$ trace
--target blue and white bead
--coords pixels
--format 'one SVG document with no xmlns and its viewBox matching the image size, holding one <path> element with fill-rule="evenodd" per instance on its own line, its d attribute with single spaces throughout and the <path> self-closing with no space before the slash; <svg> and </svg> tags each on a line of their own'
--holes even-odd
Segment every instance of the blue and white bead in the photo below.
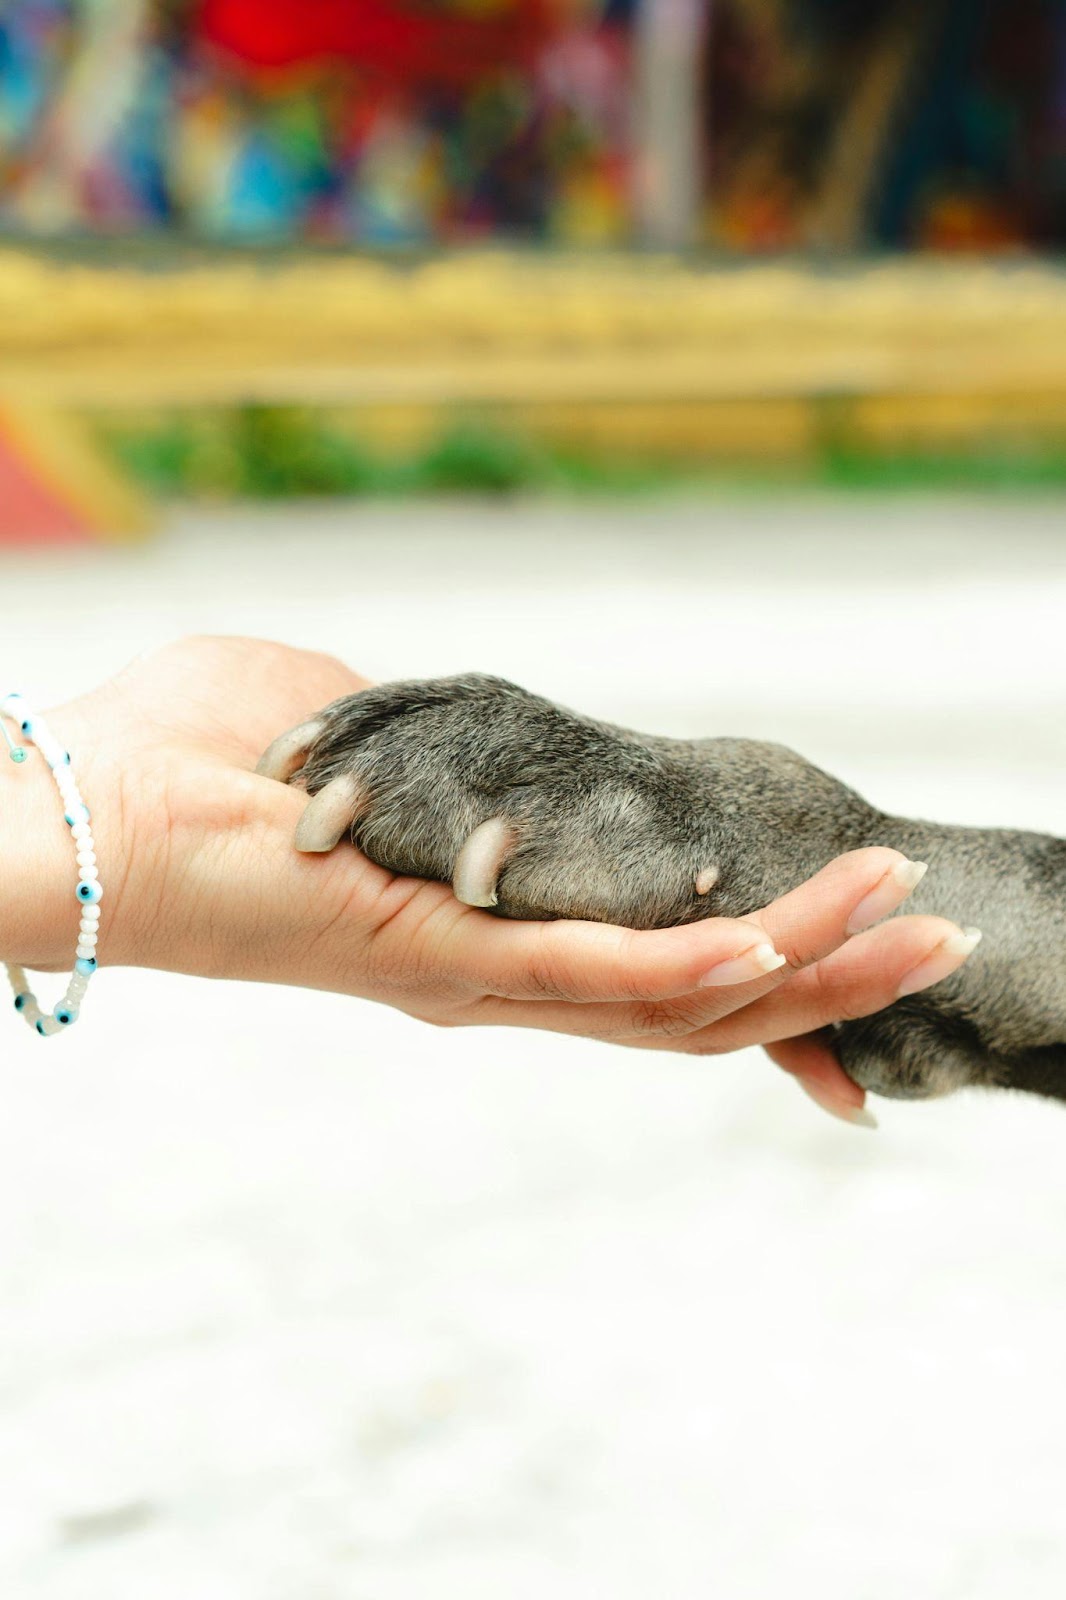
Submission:
<svg viewBox="0 0 1066 1600">
<path fill-rule="evenodd" d="M 91 825 L 91 814 L 79 791 L 70 765 L 70 756 L 39 715 L 32 712 L 21 694 L 11 693 L 0 700 L 0 728 L 14 762 L 25 762 L 27 749 L 14 743 L 3 721 L 4 717 L 17 724 L 22 736 L 36 747 L 51 771 L 64 807 L 64 819 L 70 830 L 75 850 L 79 881 L 75 893 L 82 909 L 74 965 L 65 995 L 50 1014 L 43 1014 L 22 968 L 16 964 L 6 966 L 14 994 L 15 1008 L 41 1037 L 49 1037 L 68 1029 L 78 1020 L 81 1005 L 97 967 L 96 949 L 99 935 L 100 905 L 104 892 L 99 873 Z"/>
</svg>

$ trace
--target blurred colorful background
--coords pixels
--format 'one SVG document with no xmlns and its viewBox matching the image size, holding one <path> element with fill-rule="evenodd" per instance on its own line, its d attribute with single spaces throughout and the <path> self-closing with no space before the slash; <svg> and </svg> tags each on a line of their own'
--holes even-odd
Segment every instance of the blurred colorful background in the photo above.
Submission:
<svg viewBox="0 0 1066 1600">
<path fill-rule="evenodd" d="M 873 0 L 862 8 L 823 0 L 225 0 L 8 0 L 0 27 L 0 536 L 95 525 L 136 531 L 150 523 L 159 497 L 645 487 L 753 475 L 845 484 L 1066 482 L 1066 285 L 1056 259 L 1066 240 L 1066 10 L 1054 0 Z"/>
<path fill-rule="evenodd" d="M 801 247 L 1053 248 L 1066 242 L 1066 18 L 1055 0 L 847 4 L 837 0 L 328 0 L 9 0 L 0 19 L 0 219 L 34 236 L 171 229 L 208 240 L 426 246 L 502 238 L 619 245 L 655 237 L 753 252 Z"/>
</svg>

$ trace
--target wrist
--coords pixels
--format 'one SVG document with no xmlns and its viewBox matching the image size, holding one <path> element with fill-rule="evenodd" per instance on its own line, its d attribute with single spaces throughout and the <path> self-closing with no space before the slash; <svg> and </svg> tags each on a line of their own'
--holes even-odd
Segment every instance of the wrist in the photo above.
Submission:
<svg viewBox="0 0 1066 1600">
<path fill-rule="evenodd" d="M 6 745 L 0 742 L 0 959 L 43 971 L 59 971 L 72 963 L 80 914 L 75 895 L 77 868 L 60 800 L 52 775 L 40 752 L 30 745 L 22 763 L 10 761 Z"/>
</svg>

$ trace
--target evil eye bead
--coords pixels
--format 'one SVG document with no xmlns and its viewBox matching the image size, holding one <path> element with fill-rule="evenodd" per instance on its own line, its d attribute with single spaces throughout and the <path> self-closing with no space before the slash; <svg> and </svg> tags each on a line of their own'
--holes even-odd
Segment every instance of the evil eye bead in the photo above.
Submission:
<svg viewBox="0 0 1066 1600">
<path fill-rule="evenodd" d="M 6 963 L 16 1008 L 29 1026 L 44 1038 L 66 1030 L 78 1020 L 83 1001 L 97 967 L 96 951 L 103 886 L 100 879 L 91 826 L 91 816 L 74 776 L 70 755 L 41 718 L 15 692 L 0 697 L 0 715 L 19 727 L 25 744 L 16 746 L 6 726 L 0 728 L 12 759 L 20 764 L 26 760 L 34 747 L 52 772 L 66 824 L 70 828 L 79 870 L 75 894 L 81 908 L 76 956 L 66 993 L 50 1013 L 43 1013 L 27 982 L 26 973 L 15 963 Z"/>
</svg>

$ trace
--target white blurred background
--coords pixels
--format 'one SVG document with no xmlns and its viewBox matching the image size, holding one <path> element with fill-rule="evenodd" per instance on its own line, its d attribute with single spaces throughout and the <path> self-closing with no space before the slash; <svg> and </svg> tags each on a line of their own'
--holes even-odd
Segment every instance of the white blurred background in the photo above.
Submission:
<svg viewBox="0 0 1066 1600">
<path fill-rule="evenodd" d="M 15 1600 L 561 1600 L 805 1597 L 815 1600 L 1058 1600 L 1065 1587 L 1066 1118 L 1059 1106 L 1006 1096 L 878 1106 L 877 1134 L 831 1123 L 756 1051 L 705 1063 L 514 1031 L 437 1031 L 366 1002 L 116 970 L 102 975 L 78 1033 L 47 1048 L 9 1019 L 0 1035 L 0 1593 Z M 673 734 L 741 733 L 789 742 L 890 808 L 950 820 L 1066 831 L 1066 566 L 1061 498 L 761 497 L 731 499 L 403 505 L 172 512 L 163 538 L 139 549 L 6 556 L 0 674 L 46 704 L 86 688 L 139 652 L 189 630 L 257 633 L 335 651 L 375 678 L 490 669 L 592 713 Z"/>
</svg>

